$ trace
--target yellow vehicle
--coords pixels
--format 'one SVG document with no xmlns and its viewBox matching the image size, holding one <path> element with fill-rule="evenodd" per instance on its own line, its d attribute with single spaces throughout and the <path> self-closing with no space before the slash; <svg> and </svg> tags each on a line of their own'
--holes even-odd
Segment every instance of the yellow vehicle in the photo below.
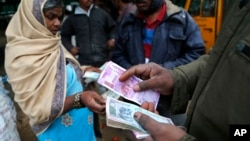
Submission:
<svg viewBox="0 0 250 141">
<path fill-rule="evenodd" d="M 214 44 L 217 36 L 220 30 L 222 22 L 223 16 L 224 11 L 226 3 L 227 0 L 178 0 L 179 4 L 177 5 L 183 6 L 190 14 L 194 19 L 200 28 L 202 35 L 203 38 L 205 43 L 207 53 L 209 51 L 211 47 L 213 47 Z"/>
</svg>

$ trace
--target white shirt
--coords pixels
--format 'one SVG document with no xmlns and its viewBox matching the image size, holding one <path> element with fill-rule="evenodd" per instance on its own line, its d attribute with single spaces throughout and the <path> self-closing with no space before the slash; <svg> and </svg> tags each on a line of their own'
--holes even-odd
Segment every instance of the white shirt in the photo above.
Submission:
<svg viewBox="0 0 250 141">
<path fill-rule="evenodd" d="M 90 12 L 94 5 L 92 4 L 88 10 L 87 11 L 81 8 L 80 6 L 76 7 L 74 14 L 84 14 L 88 16 L 89 17 L 90 16 Z"/>
</svg>

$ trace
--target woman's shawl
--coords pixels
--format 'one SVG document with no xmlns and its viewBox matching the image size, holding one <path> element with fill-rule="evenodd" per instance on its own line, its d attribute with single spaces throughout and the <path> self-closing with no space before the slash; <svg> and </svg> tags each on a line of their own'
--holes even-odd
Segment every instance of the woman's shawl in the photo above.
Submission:
<svg viewBox="0 0 250 141">
<path fill-rule="evenodd" d="M 24 112 L 29 117 L 32 128 L 37 135 L 46 129 L 47 129 L 51 122 L 56 118 L 61 115 L 64 105 L 66 84 L 65 75 L 65 59 L 67 58 L 71 60 L 76 64 L 78 64 L 69 52 L 67 52 L 60 42 L 60 37 L 57 35 L 53 35 L 44 25 L 42 8 L 46 0 L 21 0 L 19 7 L 9 24 L 6 31 L 7 42 L 5 54 L 5 68 L 9 79 L 8 80 L 15 94 L 14 98 Z"/>
</svg>

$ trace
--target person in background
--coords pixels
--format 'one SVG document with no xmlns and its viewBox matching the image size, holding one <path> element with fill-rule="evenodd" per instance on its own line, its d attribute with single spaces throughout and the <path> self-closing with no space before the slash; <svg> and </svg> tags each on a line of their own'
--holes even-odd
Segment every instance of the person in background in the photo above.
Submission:
<svg viewBox="0 0 250 141">
<path fill-rule="evenodd" d="M 93 0 L 79 0 L 79 6 L 75 10 L 73 14 L 68 16 L 68 18 L 64 21 L 61 29 L 62 43 L 74 56 L 78 55 L 78 60 L 81 65 L 88 65 L 98 67 L 102 66 L 105 62 L 110 60 L 110 51 L 114 46 L 115 40 L 114 29 L 116 25 L 114 21 L 110 15 L 102 9 L 97 7 L 93 4 Z M 76 45 L 72 45 L 72 36 L 75 36 Z"/>
<path fill-rule="evenodd" d="M 168 0 L 135 0 L 137 10 L 136 14 L 127 14 L 117 28 L 117 34 L 116 45 L 112 52 L 111 60 L 126 69 L 138 64 L 142 64 L 150 62 L 154 62 L 168 69 L 172 69 L 178 66 L 186 64 L 191 62 L 198 58 L 205 53 L 205 46 L 198 26 L 189 14 L 183 9 L 173 4 Z M 157 109 L 161 115 L 172 117 L 175 123 L 182 125 L 185 117 L 184 113 L 178 117 L 175 117 L 171 114 L 169 109 L 171 96 L 165 96 L 161 95 Z"/>
<path fill-rule="evenodd" d="M 105 10 L 103 11 L 106 11 L 113 19 L 113 20 L 117 19 L 118 14 L 115 7 L 112 2 L 112 0 L 94 0 L 94 4 L 99 7 L 103 9 Z"/>
<path fill-rule="evenodd" d="M 64 47 L 60 41 L 60 37 L 58 33 L 64 14 L 63 0 L 22 0 L 17 11 L 10 22 L 6 30 L 7 43 L 5 53 L 5 67 L 9 82 L 15 94 L 15 100 L 23 111 L 29 118 L 30 124 L 39 141 L 44 141 L 51 140 L 55 141 L 70 140 L 83 140 L 94 141 L 96 140 L 93 127 L 93 112 L 100 114 L 105 114 L 105 100 L 94 91 L 88 90 L 83 87 L 81 78 L 83 74 L 79 64 L 69 52 Z"/>
<path fill-rule="evenodd" d="M 137 8 L 136 9 L 136 5 L 133 2 L 133 0 L 112 0 L 112 3 L 117 10 L 118 11 L 117 24 L 119 24 L 122 20 L 125 15 L 129 13 L 133 13 L 133 14 L 135 13 Z"/>
<path fill-rule="evenodd" d="M 61 39 L 63 44 L 70 53 L 75 56 L 81 65 L 90 66 L 98 68 L 102 66 L 106 62 L 110 60 L 110 50 L 114 47 L 115 41 L 115 36 L 114 29 L 116 25 L 115 22 L 109 14 L 102 9 L 93 4 L 93 0 L 78 0 L 79 4 L 75 9 L 74 13 L 73 13 L 66 18 L 62 25 L 61 32 Z M 95 125 L 95 130 L 96 136 L 101 137 L 101 134 L 98 128 L 99 124 Z M 95 123 L 98 123 L 97 115 L 95 113 L 94 118 Z M 102 87 L 98 85 L 95 85 L 98 92 Z M 73 44 L 72 39 L 73 35 L 75 38 L 75 44 Z"/>
<path fill-rule="evenodd" d="M 250 83 L 250 33 L 249 35 L 250 26 L 249 22 L 250 18 L 250 0 L 239 0 L 241 1 L 229 0 L 230 6 L 225 16 L 221 30 L 214 47 L 209 53 L 186 65 L 180 66 L 172 70 L 168 70 L 154 63 L 135 66 L 126 71 L 120 78 L 121 81 L 126 81 L 131 75 L 137 75 L 146 80 L 133 87 L 135 91 L 142 91 L 148 89 L 155 89 L 166 95 L 172 94 L 172 103 L 171 108 L 173 112 L 185 111 L 188 102 L 191 98 L 191 103 L 188 110 L 186 124 L 186 132 L 175 126 L 159 123 L 147 116 L 141 113 L 135 113 L 135 118 L 151 135 L 151 139 L 146 140 L 161 141 L 185 141 L 197 140 L 206 141 L 210 141 L 214 140 L 218 141 L 237 140 L 249 140 L 249 132 L 243 136 L 234 135 L 236 130 L 250 126 L 249 101 L 250 97 L 249 93 L 250 89 L 249 85 Z"/>
</svg>

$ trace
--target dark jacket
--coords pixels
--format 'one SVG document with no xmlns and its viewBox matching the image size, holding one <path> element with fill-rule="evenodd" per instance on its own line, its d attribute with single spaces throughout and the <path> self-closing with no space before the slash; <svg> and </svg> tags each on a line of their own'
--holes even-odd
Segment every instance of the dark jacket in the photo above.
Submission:
<svg viewBox="0 0 250 141">
<path fill-rule="evenodd" d="M 76 42 L 76 46 L 80 48 L 78 61 L 79 61 L 81 65 L 91 65 L 99 67 L 101 65 L 105 62 L 109 60 L 110 60 L 109 51 L 107 44 L 107 40 L 110 39 L 114 39 L 114 33 L 115 23 L 111 16 L 103 10 L 99 8 L 94 6 L 91 10 L 89 18 L 87 15 L 83 14 L 73 14 L 68 17 L 64 22 L 62 26 L 61 32 L 62 40 L 63 45 L 70 51 L 73 46 L 71 42 L 71 38 L 74 34 L 75 36 Z"/>
<path fill-rule="evenodd" d="M 167 9 L 167 13 L 163 21 L 159 24 L 155 30 L 154 39 L 153 39 L 151 56 L 149 61 L 157 63 L 165 67 L 170 69 L 176 67 L 180 65 L 186 64 L 196 59 L 201 55 L 205 53 L 205 49 L 204 45 L 199 28 L 190 15 L 182 9 L 174 5 L 170 1 L 166 1 Z M 127 69 L 133 65 L 145 63 L 145 58 L 143 46 L 143 31 L 144 23 L 143 19 L 138 18 L 136 14 L 129 14 L 124 17 L 122 21 L 118 26 L 116 44 L 115 48 L 112 52 L 112 56 L 111 60 L 123 67 Z"/>
<path fill-rule="evenodd" d="M 197 60 L 187 65 L 178 67 L 171 71 L 174 79 L 174 91 L 172 103 L 172 111 L 175 112 L 186 109 L 186 105 L 189 99 L 192 98 L 188 111 L 186 125 L 188 133 L 196 137 L 201 141 L 215 141 L 240 140 L 243 138 L 233 139 L 233 133 L 230 134 L 230 125 L 236 124 L 241 125 L 250 125 L 250 101 L 250 32 L 249 34 L 250 28 L 250 2 L 244 5 L 238 1 L 232 0 L 229 2 L 231 7 L 226 16 L 221 30 L 214 47 L 210 53 L 201 57 Z"/>
</svg>

